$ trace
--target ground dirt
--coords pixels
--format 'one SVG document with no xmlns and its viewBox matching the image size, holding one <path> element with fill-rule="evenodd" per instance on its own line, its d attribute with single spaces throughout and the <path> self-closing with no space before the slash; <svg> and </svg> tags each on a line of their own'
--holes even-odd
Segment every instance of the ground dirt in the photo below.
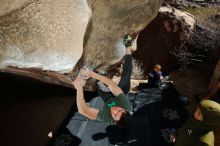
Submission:
<svg viewBox="0 0 220 146">
<path fill-rule="evenodd" d="M 1 88 L 0 101 L 0 113 L 1 117 L 0 122 L 0 135 L 1 146 L 46 146 L 50 140 L 47 134 L 51 131 L 55 132 L 67 115 L 74 101 L 74 97 L 75 93 L 70 89 L 52 85 L 46 84 L 32 79 L 5 74 L 0 74 L 0 84 Z"/>
</svg>

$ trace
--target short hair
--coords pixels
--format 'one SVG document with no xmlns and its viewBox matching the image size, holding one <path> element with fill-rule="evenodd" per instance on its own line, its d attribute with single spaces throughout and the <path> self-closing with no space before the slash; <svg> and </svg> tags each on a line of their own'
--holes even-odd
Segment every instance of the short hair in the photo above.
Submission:
<svg viewBox="0 0 220 146">
<path fill-rule="evenodd" d="M 154 69 L 158 69 L 161 70 L 162 68 L 160 64 L 156 64 L 154 67 Z"/>
<path fill-rule="evenodd" d="M 127 110 L 126 112 L 122 113 L 121 117 L 119 121 L 117 121 L 117 126 L 120 128 L 129 128 L 131 125 L 132 116 L 131 115 Z"/>
</svg>

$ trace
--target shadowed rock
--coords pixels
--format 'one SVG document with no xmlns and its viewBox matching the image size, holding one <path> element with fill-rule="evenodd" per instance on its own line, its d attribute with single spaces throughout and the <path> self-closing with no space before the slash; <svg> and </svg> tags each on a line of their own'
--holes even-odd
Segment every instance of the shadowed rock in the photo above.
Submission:
<svg viewBox="0 0 220 146">
<path fill-rule="evenodd" d="M 134 53 L 134 57 L 139 60 L 143 63 L 144 70 L 147 72 L 151 71 L 151 70 L 155 64 L 161 64 L 164 70 L 171 71 L 178 67 L 178 59 L 183 59 L 177 57 L 185 57 L 183 56 L 178 56 L 181 55 L 181 50 L 185 50 L 181 47 L 183 47 L 184 43 L 188 41 L 190 37 L 193 33 L 194 27 L 195 29 L 196 19 L 190 13 L 183 12 L 171 7 L 161 7 L 157 16 L 139 35 L 137 44 L 139 50 Z"/>
</svg>

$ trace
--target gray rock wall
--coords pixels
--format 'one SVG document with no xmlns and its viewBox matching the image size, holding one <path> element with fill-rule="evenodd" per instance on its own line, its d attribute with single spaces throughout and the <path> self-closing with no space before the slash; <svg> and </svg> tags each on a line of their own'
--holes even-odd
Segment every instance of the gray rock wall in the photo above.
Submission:
<svg viewBox="0 0 220 146">
<path fill-rule="evenodd" d="M 92 9 L 93 13 L 89 27 L 87 30 L 87 34 L 85 39 L 84 56 L 84 60 L 85 64 L 95 67 L 98 65 L 103 64 L 103 66 L 107 66 L 115 63 L 119 61 L 125 54 L 125 50 L 122 45 L 122 40 L 121 38 L 129 32 L 135 31 L 136 32 L 141 30 L 145 28 L 155 17 L 158 12 L 161 2 L 160 0 L 121 0 L 119 1 L 115 0 L 111 1 L 107 0 L 96 0 L 92 5 Z"/>
<path fill-rule="evenodd" d="M 126 54 L 122 42 L 122 37 L 129 32 L 134 31 L 139 31 L 147 26 L 154 18 L 157 14 L 162 2 L 162 0 L 102 0 L 15 0 L 10 1 L 2 0 L 0 6 L 1 9 L 0 14 L 0 71 L 15 73 L 33 77 L 51 83 L 66 85 L 70 84 L 80 67 L 84 65 L 88 65 L 94 68 L 101 66 L 100 70 L 106 70 L 108 66 L 117 62 Z"/>
<path fill-rule="evenodd" d="M 89 19 L 92 13 L 90 8 L 88 6 L 86 0 L 62 0 L 64 1 L 56 0 L 38 0 L 25 2 L 27 3 L 14 10 L 0 17 L 0 46 L 1 50 L 0 59 L 0 69 L 8 66 L 12 66 L 20 68 L 39 68 L 43 70 L 47 70 L 61 72 L 70 72 L 83 53 L 83 40 Z"/>
</svg>

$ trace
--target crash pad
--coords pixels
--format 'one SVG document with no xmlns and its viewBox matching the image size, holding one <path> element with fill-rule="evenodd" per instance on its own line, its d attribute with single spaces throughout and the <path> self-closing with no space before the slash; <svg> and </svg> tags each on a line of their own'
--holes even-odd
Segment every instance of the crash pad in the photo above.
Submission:
<svg viewBox="0 0 220 146">
<path fill-rule="evenodd" d="M 129 93 L 128 97 L 133 107 L 132 122 L 132 126 L 127 129 L 121 129 L 116 126 L 93 120 L 87 118 L 78 113 L 76 109 L 76 105 L 74 104 L 66 120 L 57 131 L 50 143 L 50 145 L 57 146 L 71 146 L 75 145 L 84 146 L 111 146 L 115 145 L 132 146 L 170 146 L 174 145 L 169 141 L 169 135 L 175 133 L 178 128 L 180 128 L 187 118 L 188 114 L 184 106 L 177 100 L 171 100 L 167 97 L 162 97 L 168 94 L 163 94 L 163 90 L 158 88 L 152 88 L 136 93 Z M 91 99 L 89 103 L 90 106 L 102 109 L 104 104 L 100 96 Z"/>
</svg>

